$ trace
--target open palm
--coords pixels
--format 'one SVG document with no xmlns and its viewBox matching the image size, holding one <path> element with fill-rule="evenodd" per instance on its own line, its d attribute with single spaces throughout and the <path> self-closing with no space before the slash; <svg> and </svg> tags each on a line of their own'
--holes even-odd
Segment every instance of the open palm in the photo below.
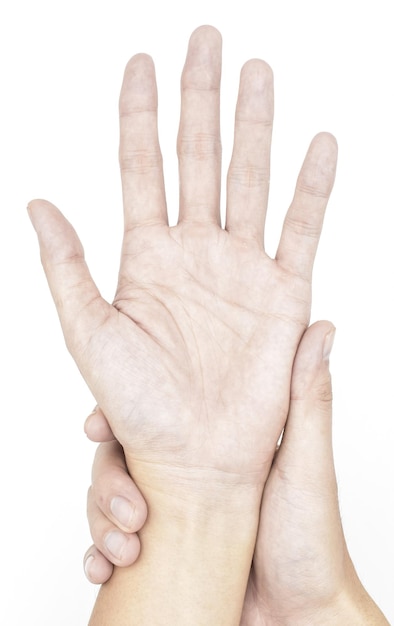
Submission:
<svg viewBox="0 0 394 626">
<path fill-rule="evenodd" d="M 221 54 L 221 38 L 214 28 L 202 27 L 192 35 L 182 79 L 182 107 L 178 145 L 180 172 L 180 201 L 178 225 L 168 227 L 161 158 L 157 134 L 157 97 L 153 63 L 148 55 L 133 56 L 126 69 L 120 100 L 121 137 L 120 156 L 124 202 L 125 230 L 118 287 L 113 305 L 102 300 L 83 260 L 82 248 L 72 227 L 55 207 L 41 200 L 30 203 L 30 214 L 39 237 L 43 263 L 59 313 L 68 346 L 129 460 L 233 472 L 260 482 L 267 475 L 275 445 L 287 415 L 291 369 L 299 341 L 309 321 L 311 271 L 328 198 L 332 187 L 336 160 L 336 142 L 330 134 L 319 134 L 312 142 L 299 176 L 294 199 L 288 211 L 275 260 L 268 257 L 263 248 L 263 232 L 268 199 L 270 147 L 273 112 L 272 70 L 260 60 L 249 61 L 242 69 L 236 115 L 234 149 L 229 171 L 225 229 L 220 226 L 220 174 L 219 97 Z"/>
</svg>

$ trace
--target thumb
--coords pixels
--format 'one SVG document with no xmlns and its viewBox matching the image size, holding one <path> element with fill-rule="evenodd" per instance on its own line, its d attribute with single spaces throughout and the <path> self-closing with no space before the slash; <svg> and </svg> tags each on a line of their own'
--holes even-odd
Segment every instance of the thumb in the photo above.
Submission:
<svg viewBox="0 0 394 626">
<path fill-rule="evenodd" d="M 330 322 L 320 321 L 308 328 L 301 341 L 295 358 L 292 376 L 289 413 L 282 442 L 275 461 L 277 467 L 287 473 L 291 470 L 292 480 L 301 481 L 315 487 L 325 485 L 333 486 L 335 482 L 335 475 L 332 448 L 332 390 L 328 359 L 335 333 L 335 328 Z"/>
<path fill-rule="evenodd" d="M 44 200 L 33 200 L 28 207 L 28 212 L 39 241 L 42 263 L 61 323 L 67 345 L 71 353 L 76 356 L 89 339 L 91 330 L 103 323 L 108 316 L 111 306 L 102 298 L 91 276 L 85 261 L 82 245 L 75 231 L 71 225 L 54 205 Z"/>
<path fill-rule="evenodd" d="M 299 345 L 293 367 L 291 386 L 291 402 L 294 412 L 299 405 L 305 412 L 309 406 L 315 411 L 323 412 L 330 418 L 332 407 L 332 389 L 329 368 L 329 358 L 335 335 L 335 328 L 330 322 L 322 321 L 315 323 L 308 328 Z"/>
</svg>

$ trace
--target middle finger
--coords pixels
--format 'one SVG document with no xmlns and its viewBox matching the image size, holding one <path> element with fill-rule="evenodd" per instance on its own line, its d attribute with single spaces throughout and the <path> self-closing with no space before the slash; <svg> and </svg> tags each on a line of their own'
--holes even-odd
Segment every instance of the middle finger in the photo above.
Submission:
<svg viewBox="0 0 394 626">
<path fill-rule="evenodd" d="M 221 169 L 221 150 L 219 110 L 220 104 L 221 52 L 221 36 L 217 30 L 209 26 L 203 26 L 194 31 L 190 39 L 188 51 L 181 82 L 182 93 L 181 104 L 181 115 L 177 146 L 178 150 L 180 182 L 180 197 L 179 222 L 207 222 L 220 224 L 220 191 Z"/>
</svg>

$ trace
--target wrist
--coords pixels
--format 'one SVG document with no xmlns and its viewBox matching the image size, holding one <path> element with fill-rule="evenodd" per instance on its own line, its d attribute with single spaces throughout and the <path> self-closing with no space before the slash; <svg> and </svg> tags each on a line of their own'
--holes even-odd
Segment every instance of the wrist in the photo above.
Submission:
<svg viewBox="0 0 394 626">
<path fill-rule="evenodd" d="M 184 605 L 188 611 L 179 623 L 200 623 L 193 621 L 199 612 L 204 618 L 201 623 L 216 625 L 221 624 L 228 626 L 239 623 L 253 556 L 258 526 L 258 506 L 254 497 L 250 498 L 243 494 L 234 492 L 231 498 L 221 492 L 203 490 L 183 498 L 170 498 L 161 494 L 144 492 L 148 503 L 149 516 L 146 524 L 139 534 L 142 547 L 142 557 L 162 568 L 162 576 L 168 576 L 181 597 L 188 598 Z M 177 623 L 172 619 L 165 623 Z M 228 613 L 222 613 L 225 606 Z"/>
<path fill-rule="evenodd" d="M 170 561 L 173 565 L 172 579 L 182 585 L 185 569 L 192 568 L 196 579 L 216 576 L 231 587 L 235 581 L 238 588 L 231 591 L 233 595 L 241 594 L 243 599 L 253 556 L 258 528 L 262 488 L 240 481 L 238 476 L 217 474 L 209 470 L 201 469 L 184 472 L 173 468 L 167 468 L 158 474 L 155 467 L 152 477 L 145 467 L 143 472 L 137 471 L 134 467 L 133 476 L 146 501 L 149 513 L 147 522 L 139 533 L 143 550 L 155 552 L 155 562 L 165 562 L 168 569 Z"/>
<path fill-rule="evenodd" d="M 286 594 L 287 602 L 283 601 L 275 607 L 269 606 L 257 593 L 247 594 L 243 619 L 240 625 L 245 626 L 308 626 L 317 624 L 321 626 L 372 626 L 390 626 L 388 621 L 360 582 L 351 559 L 346 551 L 343 565 L 344 571 L 342 576 L 334 581 L 330 593 L 319 594 L 312 578 L 309 590 L 306 586 L 301 603 L 297 601 L 298 607 L 286 604 L 292 596 Z"/>
<path fill-rule="evenodd" d="M 140 532 L 141 552 L 139 559 L 131 568 L 116 569 L 109 582 L 102 586 L 91 624 L 122 623 L 118 612 L 135 618 L 135 623 L 181 626 L 187 623 L 208 626 L 239 626 L 241 614 L 257 533 L 262 488 L 227 474 L 222 476 L 203 469 L 188 471 L 133 462 L 129 468 L 147 503 L 149 517 Z"/>
<path fill-rule="evenodd" d="M 351 624 L 355 626 L 389 626 L 389 623 L 379 608 L 367 592 L 358 579 L 357 579 L 351 587 L 343 593 L 331 607 L 327 607 L 326 611 L 323 615 L 322 626 L 328 626 L 334 623 L 340 626 L 347 626 Z"/>
<path fill-rule="evenodd" d="M 379 608 L 366 591 L 358 579 L 351 584 L 348 589 L 344 589 L 338 596 L 318 609 L 308 613 L 301 618 L 295 619 L 291 617 L 288 622 L 281 622 L 282 626 L 308 626 L 315 623 L 321 626 L 350 626 L 389 626 L 389 623 Z"/>
<path fill-rule="evenodd" d="M 192 519 L 209 520 L 211 516 L 231 515 L 235 518 L 250 519 L 256 522 L 259 518 L 262 494 L 265 477 L 260 474 L 242 474 L 235 472 L 225 472 L 210 468 L 202 467 L 188 467 L 172 465 L 161 465 L 131 460 L 126 454 L 126 462 L 130 473 L 147 502 L 149 510 L 155 510 L 155 515 L 166 516 L 170 519 L 194 520 Z"/>
</svg>

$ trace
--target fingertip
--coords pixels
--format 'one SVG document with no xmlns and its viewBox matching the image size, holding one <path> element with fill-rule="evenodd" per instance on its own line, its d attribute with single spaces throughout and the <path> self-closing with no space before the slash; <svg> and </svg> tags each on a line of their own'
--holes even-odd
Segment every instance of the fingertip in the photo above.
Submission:
<svg viewBox="0 0 394 626">
<path fill-rule="evenodd" d="M 241 69 L 241 77 L 244 79 L 250 75 L 254 77 L 258 77 L 261 83 L 265 84 L 273 82 L 273 71 L 270 65 L 265 61 L 261 59 L 257 58 L 252 58 L 245 62 Z"/>
<path fill-rule="evenodd" d="M 27 209 L 33 226 L 37 234 L 40 246 L 45 259 L 52 264 L 61 261 L 65 260 L 70 257 L 83 256 L 83 247 L 73 227 L 60 210 L 52 203 L 44 199 L 34 199 L 29 202 Z"/>
<path fill-rule="evenodd" d="M 51 202 L 45 199 L 41 198 L 35 198 L 31 200 L 30 200 L 27 205 L 28 209 L 44 205 L 45 206 L 52 207 L 53 209 L 54 205 Z"/>
<path fill-rule="evenodd" d="M 84 571 L 87 578 L 92 584 L 102 584 L 108 581 L 113 572 L 113 564 L 94 546 L 92 546 L 85 555 L 84 560 Z"/>
<path fill-rule="evenodd" d="M 99 443 L 113 441 L 115 438 L 109 424 L 100 408 L 96 407 L 86 419 L 84 425 L 84 432 L 91 441 Z"/>
<path fill-rule="evenodd" d="M 319 337 L 322 342 L 329 335 L 335 335 L 336 329 L 335 325 L 329 320 L 319 320 L 310 325 L 310 326 L 306 331 L 304 335 L 305 340 L 313 342 L 317 342 Z"/>
<path fill-rule="evenodd" d="M 147 505 L 142 495 L 129 474 L 126 467 L 123 467 L 124 459 L 123 453 L 120 449 L 118 458 L 113 460 L 119 464 L 112 473 L 111 480 L 111 488 L 114 494 L 111 498 L 108 498 L 109 506 L 108 515 L 121 531 L 129 534 L 138 532 L 144 525 L 147 519 L 148 514 Z M 96 485 L 99 491 L 104 492 L 104 481 L 100 488 L 100 480 L 107 480 L 108 474 L 102 478 L 96 478 Z M 107 465 L 107 473 L 111 470 Z"/>
<path fill-rule="evenodd" d="M 314 173 L 311 175 L 318 176 L 321 181 L 325 181 L 326 184 L 321 186 L 323 193 L 329 195 L 334 183 L 335 174 L 338 154 L 338 144 L 334 135 L 328 132 L 319 132 L 312 140 L 308 152 L 310 162 L 314 162 Z"/>
<path fill-rule="evenodd" d="M 327 332 L 324 339 L 323 350 L 323 360 L 328 362 L 330 357 L 334 342 L 335 338 L 336 330 L 336 328 L 332 325 L 331 329 Z"/>
<path fill-rule="evenodd" d="M 134 72 L 137 68 L 141 70 L 141 73 L 145 69 L 150 69 L 148 70 L 154 69 L 154 62 L 152 56 L 144 52 L 140 52 L 133 55 L 128 61 L 125 67 L 125 74 L 132 72 Z"/>
<path fill-rule="evenodd" d="M 129 545 L 127 555 L 124 556 L 122 565 L 126 567 L 132 565 L 136 562 L 140 555 L 141 551 L 141 543 L 138 534 L 134 533 L 129 536 Z"/>
<path fill-rule="evenodd" d="M 300 358 L 303 354 L 305 352 L 314 350 L 316 354 L 316 360 L 320 361 L 324 352 L 324 345 L 326 337 L 335 335 L 336 328 L 332 322 L 327 320 L 320 320 L 310 325 L 306 330 L 299 345 L 296 358 Z"/>
<path fill-rule="evenodd" d="M 208 25 L 204 25 L 197 28 L 192 34 L 189 40 L 187 56 L 182 75 L 182 87 L 187 89 L 187 87 L 200 90 L 217 90 L 220 86 L 222 38 L 220 32 L 214 27 Z"/>
<path fill-rule="evenodd" d="M 271 67 L 264 61 L 260 59 L 254 58 L 248 60 L 241 69 L 240 84 L 237 103 L 236 118 L 243 122 L 246 118 L 254 124 L 257 122 L 263 123 L 264 127 L 271 128 L 272 126 L 274 111 L 274 102 L 273 73 Z"/>
<path fill-rule="evenodd" d="M 222 45 L 222 36 L 219 30 L 215 27 L 208 24 L 204 24 L 197 27 L 191 34 L 190 38 L 190 42 L 196 42 L 202 39 L 209 39 L 217 44 Z"/>
<path fill-rule="evenodd" d="M 135 518 L 136 506 L 127 498 L 121 495 L 116 495 L 111 499 L 110 506 L 110 510 L 115 519 L 118 523 L 120 528 L 126 531 L 134 531 L 133 522 Z"/>
<path fill-rule="evenodd" d="M 143 527 L 146 522 L 148 515 L 148 510 L 146 502 L 141 493 L 138 489 L 134 497 L 135 508 L 135 512 L 133 522 L 133 531 L 137 532 Z"/>
<path fill-rule="evenodd" d="M 324 320 L 314 323 L 305 331 L 298 348 L 293 367 L 291 387 L 291 394 L 292 400 L 303 400 L 307 398 L 310 391 L 320 374 L 323 373 L 328 374 L 328 370 L 329 356 L 332 348 L 336 330 L 334 325 L 329 321 Z"/>
<path fill-rule="evenodd" d="M 313 141 L 326 144 L 328 149 L 331 149 L 335 154 L 338 150 L 338 143 L 336 137 L 330 132 L 326 131 L 322 131 L 318 133 L 314 137 Z"/>
<path fill-rule="evenodd" d="M 116 490 L 116 495 L 110 500 L 109 509 L 113 520 L 121 531 L 128 533 L 136 533 L 143 527 L 146 521 L 148 512 L 146 502 L 132 480 L 128 473 L 124 472 L 123 477 L 121 473 L 116 479 L 113 475 L 113 484 L 117 480 L 119 483 Z M 124 489 L 122 489 L 122 485 L 120 481 L 122 480 Z"/>
<path fill-rule="evenodd" d="M 151 56 L 145 53 L 137 53 L 129 59 L 125 67 L 122 85 L 119 98 L 119 109 L 120 117 L 126 119 L 138 112 L 150 110 L 157 108 L 157 92 L 154 61 Z"/>
<path fill-rule="evenodd" d="M 37 230 L 42 220 L 46 218 L 49 213 L 55 212 L 60 213 L 56 206 L 50 202 L 44 199 L 33 199 L 29 201 L 27 207 L 27 211 L 32 223 L 35 230 Z"/>
<path fill-rule="evenodd" d="M 27 211 L 29 215 L 30 217 L 33 211 L 34 213 L 35 206 L 40 203 L 41 203 L 41 200 L 37 199 L 33 199 L 29 201 L 27 205 Z"/>
<path fill-rule="evenodd" d="M 125 533 L 113 527 L 104 537 L 104 549 L 107 555 L 107 558 L 115 565 L 119 567 L 127 567 L 133 564 L 138 559 L 141 549 L 140 539 L 136 533 Z"/>
</svg>

